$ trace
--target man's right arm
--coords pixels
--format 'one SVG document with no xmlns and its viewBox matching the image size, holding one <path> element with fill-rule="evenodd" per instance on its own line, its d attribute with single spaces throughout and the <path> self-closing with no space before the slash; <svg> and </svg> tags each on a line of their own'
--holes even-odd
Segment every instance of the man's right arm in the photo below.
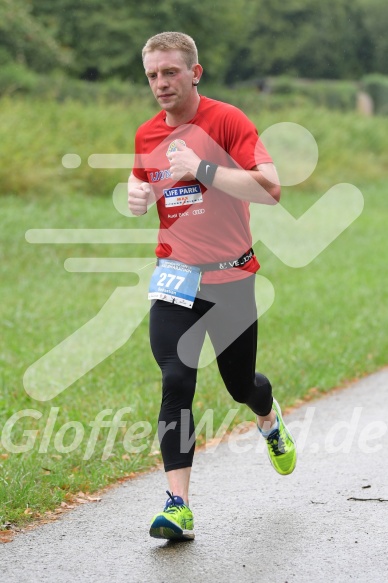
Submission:
<svg viewBox="0 0 388 583">
<path fill-rule="evenodd" d="M 131 173 L 128 180 L 128 205 L 130 210 L 133 215 L 138 216 L 145 214 L 147 211 L 148 204 L 150 204 L 152 196 L 152 190 L 148 182 L 144 182 L 137 178 Z"/>
</svg>

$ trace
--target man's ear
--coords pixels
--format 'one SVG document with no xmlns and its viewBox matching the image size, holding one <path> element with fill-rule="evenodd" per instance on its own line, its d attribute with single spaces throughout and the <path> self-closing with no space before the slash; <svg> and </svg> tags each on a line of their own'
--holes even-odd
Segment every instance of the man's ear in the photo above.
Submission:
<svg viewBox="0 0 388 583">
<path fill-rule="evenodd" d="M 193 77 L 192 84 L 195 86 L 197 86 L 201 78 L 203 71 L 203 69 L 201 65 L 199 64 L 197 64 L 193 66 Z"/>
</svg>

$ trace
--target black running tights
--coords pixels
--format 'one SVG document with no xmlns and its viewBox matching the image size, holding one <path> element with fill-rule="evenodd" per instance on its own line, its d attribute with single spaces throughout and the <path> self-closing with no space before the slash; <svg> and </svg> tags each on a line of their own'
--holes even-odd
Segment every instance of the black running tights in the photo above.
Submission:
<svg viewBox="0 0 388 583">
<path fill-rule="evenodd" d="M 158 300 L 153 303 L 150 314 L 150 340 L 153 354 L 162 372 L 162 398 L 158 429 L 164 466 L 166 471 L 192 466 L 195 444 L 192 405 L 196 384 L 198 363 L 206 332 L 208 333 L 216 353 L 218 368 L 225 386 L 235 401 L 247 404 L 254 413 L 265 416 L 270 412 L 272 405 L 272 388 L 268 379 L 260 373 L 255 373 L 255 367 L 257 344 L 257 314 L 254 293 L 255 275 L 238 281 L 222 284 L 202 284 L 192 309 Z M 183 435 L 192 437 L 189 441 L 181 439 Z"/>
</svg>

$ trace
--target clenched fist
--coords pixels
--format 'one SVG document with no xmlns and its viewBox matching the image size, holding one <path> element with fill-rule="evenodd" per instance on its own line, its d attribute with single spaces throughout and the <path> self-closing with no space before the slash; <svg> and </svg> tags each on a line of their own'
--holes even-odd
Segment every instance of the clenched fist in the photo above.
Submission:
<svg viewBox="0 0 388 583">
<path fill-rule="evenodd" d="M 175 151 L 170 152 L 168 156 L 170 163 L 170 168 L 171 178 L 176 181 L 190 181 L 195 179 L 199 164 L 201 160 L 195 153 L 193 150 L 183 145 L 177 139 L 176 143 L 176 147 Z"/>
<path fill-rule="evenodd" d="M 128 206 L 130 210 L 133 215 L 138 216 L 145 214 L 152 194 L 152 190 L 150 186 L 147 182 L 142 182 L 138 180 L 132 175 L 131 175 L 128 182 Z"/>
</svg>

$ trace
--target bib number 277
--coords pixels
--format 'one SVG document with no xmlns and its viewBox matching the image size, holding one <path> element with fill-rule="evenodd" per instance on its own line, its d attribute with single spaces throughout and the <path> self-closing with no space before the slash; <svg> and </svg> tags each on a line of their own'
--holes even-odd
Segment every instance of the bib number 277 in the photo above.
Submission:
<svg viewBox="0 0 388 583">
<path fill-rule="evenodd" d="M 157 287 L 162 287 L 169 288 L 171 287 L 177 291 L 185 280 L 184 276 L 180 276 L 165 272 L 162 272 L 159 279 L 157 283 Z"/>
<path fill-rule="evenodd" d="M 152 276 L 149 289 L 148 298 L 152 300 L 157 299 L 181 305 L 191 309 L 199 287 L 201 272 L 198 267 L 187 265 L 177 261 L 161 259 Z"/>
</svg>

